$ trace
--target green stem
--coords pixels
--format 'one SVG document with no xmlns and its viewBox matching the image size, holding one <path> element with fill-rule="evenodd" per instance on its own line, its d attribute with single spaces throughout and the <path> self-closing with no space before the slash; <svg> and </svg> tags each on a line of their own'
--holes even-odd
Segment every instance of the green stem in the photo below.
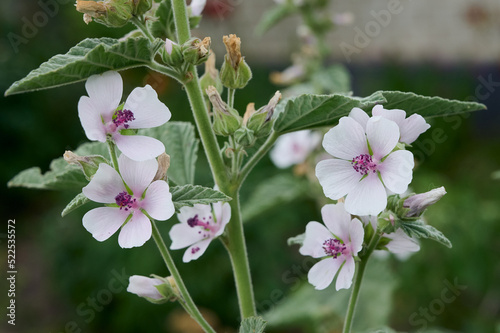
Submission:
<svg viewBox="0 0 500 333">
<path fill-rule="evenodd" d="M 250 172 L 255 166 L 267 153 L 271 148 L 279 136 L 279 134 L 273 131 L 264 143 L 258 150 L 246 163 L 244 167 L 241 170 L 239 177 L 239 182 L 243 184 L 243 182 Z"/>
<path fill-rule="evenodd" d="M 151 41 L 154 41 L 155 39 L 145 24 L 144 25 L 143 18 L 141 17 L 134 17 L 136 16 L 132 17 L 131 21 L 136 27 L 140 29 L 143 34 Z"/>
<path fill-rule="evenodd" d="M 377 245 L 381 237 L 376 231 L 374 234 L 366 250 L 367 251 L 360 256 L 360 261 L 356 269 L 356 274 L 348 305 L 348 307 L 344 323 L 343 333 L 350 333 L 352 326 L 355 310 L 358 299 L 360 289 L 364 273 L 368 260 L 373 251 Z"/>
<path fill-rule="evenodd" d="M 106 140 L 109 154 L 112 160 L 112 164 L 115 170 L 119 173 L 120 173 L 119 168 L 116 152 L 116 147 L 114 143 L 112 141 L 108 140 Z"/>
<path fill-rule="evenodd" d="M 233 199 L 229 203 L 231 207 L 231 222 L 226 227 L 226 231 L 227 237 L 224 243 L 229 253 L 233 270 L 239 303 L 240 313 L 242 319 L 254 316 L 256 316 L 256 312 L 253 289 L 247 253 L 240 207 L 239 195 L 238 193 L 239 189 L 235 188 L 230 194 Z"/>
<path fill-rule="evenodd" d="M 183 79 L 179 73 L 171 68 L 153 61 L 147 65 L 147 67 L 155 71 L 163 74 L 173 78 L 179 82 L 179 83 L 183 83 Z"/>
<path fill-rule="evenodd" d="M 176 32 L 179 44 L 183 44 L 190 39 L 190 27 L 188 18 L 187 13 L 185 0 L 171 0 L 173 10 Z"/>
<path fill-rule="evenodd" d="M 228 88 L 227 93 L 227 103 L 230 108 L 233 108 L 234 106 L 234 97 L 236 89 Z"/>
<path fill-rule="evenodd" d="M 175 281 L 177 287 L 180 293 L 182 298 L 180 301 L 184 303 L 183 305 L 186 310 L 197 323 L 202 327 L 205 332 L 215 333 L 215 331 L 205 319 L 199 311 L 193 301 L 191 297 L 169 252 L 160 234 L 155 222 L 152 220 L 152 233 L 153 237 L 167 267 Z"/>
</svg>

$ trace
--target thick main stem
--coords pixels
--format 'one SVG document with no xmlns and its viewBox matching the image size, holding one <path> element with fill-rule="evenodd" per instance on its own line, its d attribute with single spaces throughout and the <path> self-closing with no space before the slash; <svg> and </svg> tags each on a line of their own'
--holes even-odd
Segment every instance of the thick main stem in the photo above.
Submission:
<svg viewBox="0 0 500 333">
<path fill-rule="evenodd" d="M 182 298 L 180 301 L 191 316 L 202 327 L 205 332 L 210 333 L 215 333 L 215 331 L 205 319 L 199 311 L 191 297 L 169 252 L 160 234 L 155 222 L 152 220 L 152 234 L 158 248 L 167 267 L 175 281 L 177 287 L 180 293 Z"/>
</svg>

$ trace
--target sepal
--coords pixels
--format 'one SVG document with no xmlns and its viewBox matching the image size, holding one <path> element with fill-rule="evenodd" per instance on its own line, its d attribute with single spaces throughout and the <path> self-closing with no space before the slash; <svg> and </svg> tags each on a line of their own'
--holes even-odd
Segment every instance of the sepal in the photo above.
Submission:
<svg viewBox="0 0 500 333">
<path fill-rule="evenodd" d="M 70 151 L 66 151 L 63 156 L 65 161 L 70 164 L 73 164 L 79 166 L 86 178 L 89 182 L 97 171 L 101 163 L 110 164 L 109 161 L 100 155 L 80 156 Z"/>
</svg>

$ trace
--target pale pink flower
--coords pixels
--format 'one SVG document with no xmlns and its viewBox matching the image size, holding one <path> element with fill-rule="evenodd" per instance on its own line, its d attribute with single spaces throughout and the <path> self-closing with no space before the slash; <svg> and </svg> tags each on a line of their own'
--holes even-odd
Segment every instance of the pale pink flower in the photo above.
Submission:
<svg viewBox="0 0 500 333">
<path fill-rule="evenodd" d="M 420 246 L 416 240 L 410 237 L 401 229 L 398 229 L 394 232 L 389 234 L 385 234 L 382 236 L 391 240 L 386 246 L 388 251 L 396 254 L 406 254 L 412 252 L 416 252 L 420 250 Z"/>
<path fill-rule="evenodd" d="M 336 290 L 345 289 L 350 288 L 354 274 L 355 268 L 355 263 L 354 259 L 361 250 L 364 236 L 363 223 L 356 218 L 352 219 L 350 214 L 345 211 L 343 203 L 325 205 L 321 210 L 323 222 L 326 226 L 318 222 L 309 222 L 306 227 L 305 239 L 299 251 L 303 255 L 311 256 L 315 258 L 323 258 L 312 267 L 308 274 L 308 281 L 318 290 L 324 289 L 330 285 L 337 273 Z"/>
<path fill-rule="evenodd" d="M 278 168 L 286 168 L 296 164 L 299 164 L 305 161 L 310 154 L 319 144 L 321 140 L 321 136 L 318 132 L 314 132 L 309 130 L 303 130 L 282 135 L 277 140 L 270 154 L 271 159 Z"/>
<path fill-rule="evenodd" d="M 192 207 L 181 207 L 180 211 L 177 215 L 180 223 L 173 226 L 169 233 L 172 243 L 170 248 L 174 250 L 188 247 L 183 256 L 183 262 L 187 262 L 198 259 L 204 253 L 211 241 L 221 235 L 224 231 L 225 227 L 230 220 L 231 216 L 231 209 L 228 203 L 218 202 L 212 205 L 206 205 L 196 204 Z"/>
<path fill-rule="evenodd" d="M 127 288 L 128 292 L 135 294 L 141 297 L 150 298 L 156 300 L 160 300 L 165 298 L 158 290 L 155 286 L 161 285 L 165 283 L 159 279 L 136 275 L 134 275 L 129 277 L 129 284 Z"/>
<path fill-rule="evenodd" d="M 121 175 L 113 168 L 107 164 L 101 163 L 96 173 L 88 185 L 82 189 L 83 194 L 92 201 L 107 204 L 116 204 L 116 207 L 103 207 L 92 209 L 83 216 L 83 226 L 99 241 L 104 241 L 121 228 L 118 240 L 120 247 L 127 248 L 141 246 L 151 237 L 152 231 L 151 222 L 146 214 L 157 220 L 167 220 L 174 214 L 175 210 L 168 184 L 162 180 L 152 181 L 158 169 L 158 162 L 154 159 L 139 162 L 132 160 L 122 154 L 117 161 Z"/>
<path fill-rule="evenodd" d="M 403 206 L 406 208 L 410 208 L 406 216 L 409 217 L 414 217 L 419 216 L 430 206 L 434 204 L 438 201 L 447 193 L 444 187 L 440 187 L 424 193 L 417 194 L 410 196 L 405 200 Z"/>
<path fill-rule="evenodd" d="M 121 152 L 133 160 L 142 161 L 154 158 L 166 151 L 163 143 L 156 139 L 149 137 L 137 135 L 125 135 L 121 133 L 125 130 L 130 129 L 150 128 L 160 126 L 169 120 L 171 116 L 169 109 L 159 100 L 156 92 L 149 84 L 142 88 L 135 88 L 128 97 L 122 109 L 118 109 L 122 96 L 123 87 L 121 75 L 114 71 L 109 71 L 102 74 L 89 77 L 85 86 L 89 96 L 82 96 L 79 101 L 78 106 L 79 117 L 88 139 L 94 141 L 106 142 L 110 138 L 117 146 Z"/>
<path fill-rule="evenodd" d="M 357 121 L 350 117 L 342 117 L 337 125 L 326 134 L 323 140 L 323 146 L 327 152 L 335 158 L 321 161 L 317 164 L 316 175 L 327 197 L 337 200 L 345 196 L 345 209 L 351 214 L 360 216 L 367 215 L 377 215 L 384 210 L 387 204 L 387 189 L 397 194 L 405 192 L 412 178 L 412 170 L 414 165 L 413 154 L 405 150 L 392 151 L 397 145 L 400 134 L 396 123 L 381 117 L 372 117 L 366 123 L 366 131 Z"/>
<path fill-rule="evenodd" d="M 206 0 L 192 0 L 190 5 L 188 6 L 188 10 L 190 7 L 191 11 L 191 15 L 194 16 L 200 16 L 202 13 L 206 5 Z"/>
<path fill-rule="evenodd" d="M 398 125 L 400 133 L 399 141 L 406 144 L 410 144 L 416 140 L 420 134 L 424 133 L 430 126 L 423 117 L 417 114 L 412 114 L 410 117 L 406 118 L 406 112 L 402 110 L 396 109 L 388 110 L 384 109 L 382 105 L 375 105 L 372 110 L 372 116 L 379 116 L 393 121 Z M 353 108 L 348 116 L 358 121 L 365 129 L 368 119 L 370 118 L 366 112 L 359 108 Z"/>
</svg>

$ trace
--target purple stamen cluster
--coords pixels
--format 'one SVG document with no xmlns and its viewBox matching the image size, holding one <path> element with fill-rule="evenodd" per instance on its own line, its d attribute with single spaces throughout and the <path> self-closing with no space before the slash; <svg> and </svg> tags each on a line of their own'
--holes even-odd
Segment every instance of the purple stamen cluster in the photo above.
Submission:
<svg viewBox="0 0 500 333">
<path fill-rule="evenodd" d="M 120 193 L 115 197 L 115 200 L 118 206 L 120 206 L 120 210 L 123 209 L 127 211 L 132 208 L 132 205 L 136 202 L 136 198 L 132 199 L 132 195 L 129 194 L 125 191 L 124 191 Z"/>
<path fill-rule="evenodd" d="M 339 255 L 344 253 L 346 249 L 346 246 L 339 240 L 330 238 L 323 243 L 323 248 L 325 252 L 328 256 L 333 256 L 333 258 L 337 258 Z"/>
<path fill-rule="evenodd" d="M 126 123 L 136 119 L 135 118 L 133 112 L 129 110 L 123 109 L 125 110 L 119 110 L 115 112 L 115 118 L 113 119 L 113 123 L 118 127 L 122 124 L 126 130 L 130 126 Z"/>
<path fill-rule="evenodd" d="M 362 154 L 358 156 L 356 156 L 351 162 L 352 167 L 353 166 L 354 170 L 363 175 L 367 175 L 370 171 L 375 171 L 376 165 L 373 161 L 371 156 L 367 154 Z"/>
</svg>

